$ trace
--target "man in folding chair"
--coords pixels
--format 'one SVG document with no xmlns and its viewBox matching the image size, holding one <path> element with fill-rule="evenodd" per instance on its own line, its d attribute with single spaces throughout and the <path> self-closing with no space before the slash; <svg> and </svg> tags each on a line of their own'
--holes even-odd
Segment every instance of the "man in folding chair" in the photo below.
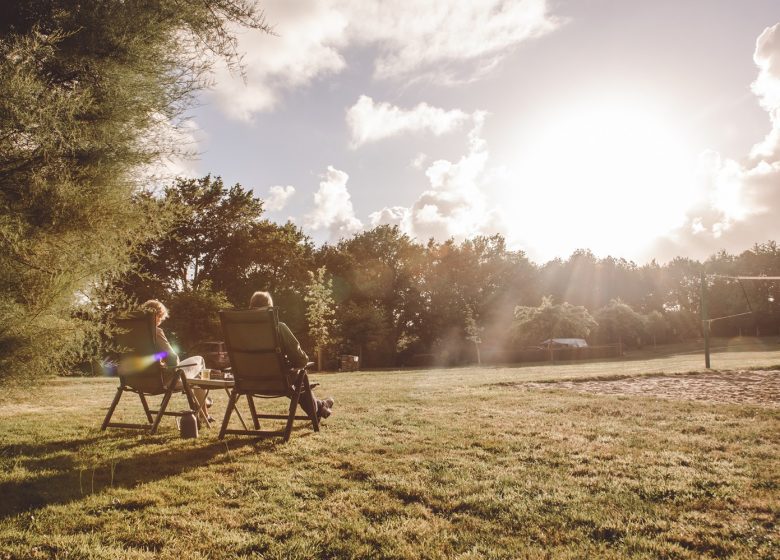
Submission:
<svg viewBox="0 0 780 560">
<path fill-rule="evenodd" d="M 279 322 L 279 333 L 281 337 L 282 349 L 288 364 L 292 367 L 303 368 L 309 362 L 308 357 L 301 347 L 299 342 L 285 323 Z M 312 390 L 310 399 L 302 398 L 299 403 L 305 412 L 310 415 L 314 413 L 320 418 L 328 418 L 332 413 L 334 402 L 333 397 L 328 397 L 323 400 L 317 399 Z M 273 307 L 273 301 L 270 292 L 258 291 L 251 296 L 249 309 L 262 309 Z M 290 384 L 294 381 L 291 377 Z M 289 374 L 294 377 L 295 373 Z"/>
</svg>

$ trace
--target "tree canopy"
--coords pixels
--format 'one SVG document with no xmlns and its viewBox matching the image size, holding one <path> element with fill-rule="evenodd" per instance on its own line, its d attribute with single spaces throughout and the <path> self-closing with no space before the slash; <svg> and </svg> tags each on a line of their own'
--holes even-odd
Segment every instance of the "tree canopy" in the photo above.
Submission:
<svg viewBox="0 0 780 560">
<path fill-rule="evenodd" d="M 566 302 L 555 304 L 550 296 L 544 296 L 539 307 L 519 306 L 515 308 L 515 320 L 513 326 L 513 333 L 516 340 L 521 343 L 530 345 L 540 343 L 543 339 L 562 338 L 586 338 L 598 324 L 584 306 L 576 306 Z"/>
<path fill-rule="evenodd" d="M 166 223 L 142 204 L 129 203 L 135 194 L 149 186 L 148 173 L 153 164 L 180 151 L 169 132 L 175 129 L 194 92 L 202 86 L 215 54 L 237 66 L 238 60 L 232 25 L 268 29 L 251 1 L 239 0 L 108 2 L 101 0 L 32 0 L 24 2 L 3 2 L 0 8 L 0 326 L 0 377 L 12 372 L 22 378 L 55 370 L 72 359 L 96 324 L 85 307 L 90 301 L 91 291 L 100 279 L 128 269 L 134 255 L 150 237 L 158 236 Z"/>
</svg>

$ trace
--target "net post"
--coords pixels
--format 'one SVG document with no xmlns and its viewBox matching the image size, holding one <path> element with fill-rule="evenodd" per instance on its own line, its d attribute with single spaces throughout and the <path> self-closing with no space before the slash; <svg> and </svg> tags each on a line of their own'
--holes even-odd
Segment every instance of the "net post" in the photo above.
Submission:
<svg viewBox="0 0 780 560">
<path fill-rule="evenodd" d="M 704 339 L 705 368 L 710 369 L 710 324 L 708 310 L 706 279 L 703 270 L 700 274 L 700 280 L 701 284 L 700 289 L 700 307 L 702 327 Z"/>
</svg>

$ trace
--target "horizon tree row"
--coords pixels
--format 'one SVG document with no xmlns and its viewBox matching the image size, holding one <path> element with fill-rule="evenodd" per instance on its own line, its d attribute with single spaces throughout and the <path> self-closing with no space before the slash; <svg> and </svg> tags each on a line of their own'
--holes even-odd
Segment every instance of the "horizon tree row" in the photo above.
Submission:
<svg viewBox="0 0 780 560">
<path fill-rule="evenodd" d="M 576 321 L 535 329 L 521 326 L 532 309 L 551 317 L 561 305 L 581 309 L 587 327 L 584 337 L 598 344 L 621 343 L 628 346 L 678 341 L 700 335 L 701 272 L 706 272 L 710 317 L 736 315 L 750 308 L 754 314 L 712 324 L 715 334 L 777 334 L 780 322 L 773 296 L 775 285 L 768 282 L 739 283 L 733 279 L 710 275 L 780 275 L 780 253 L 774 241 L 759 244 L 735 257 L 721 251 L 702 263 L 681 256 L 662 266 L 654 261 L 642 266 L 621 258 L 597 258 L 587 249 L 576 250 L 567 260 L 555 259 L 537 266 L 521 251 L 509 250 L 502 235 L 480 236 L 459 242 L 454 240 L 418 242 L 394 227 L 381 225 L 319 248 L 295 223 L 278 224 L 264 218 L 263 201 L 241 186 L 226 187 L 219 178 L 179 179 L 158 196 L 139 199 L 138 204 L 155 205 L 158 213 L 170 216 L 170 230 L 143 245 L 134 270 L 114 286 L 124 295 L 140 301 L 156 296 L 171 306 L 168 330 L 184 351 L 203 340 L 220 338 L 217 309 L 227 307 L 245 307 L 253 290 L 271 290 L 284 321 L 294 330 L 309 353 L 325 349 L 332 367 L 338 353 L 357 354 L 365 367 L 384 367 L 418 363 L 456 363 L 473 359 L 481 346 L 496 355 L 555 336 L 580 336 Z M 323 339 L 321 322 L 309 324 L 325 312 L 309 313 L 313 300 L 307 294 L 322 292 L 328 285 L 331 322 Z M 316 272 L 319 284 L 312 286 Z"/>
</svg>

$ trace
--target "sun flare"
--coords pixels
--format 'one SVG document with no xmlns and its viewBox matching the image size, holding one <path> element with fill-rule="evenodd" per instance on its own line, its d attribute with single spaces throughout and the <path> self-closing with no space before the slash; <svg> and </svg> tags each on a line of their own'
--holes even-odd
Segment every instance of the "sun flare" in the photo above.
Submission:
<svg viewBox="0 0 780 560">
<path fill-rule="evenodd" d="M 579 108 L 560 113 L 543 127 L 529 150 L 521 157 L 517 173 L 523 180 L 510 198 L 516 213 L 525 220 L 523 229 L 538 232 L 540 238 L 531 240 L 543 252 L 563 254 L 577 248 L 589 247 L 599 254 L 622 254 L 646 245 L 659 236 L 681 225 L 692 200 L 692 158 L 682 134 L 661 116 L 645 107 L 610 103 Z M 555 219 L 549 219 L 551 206 Z"/>
</svg>

